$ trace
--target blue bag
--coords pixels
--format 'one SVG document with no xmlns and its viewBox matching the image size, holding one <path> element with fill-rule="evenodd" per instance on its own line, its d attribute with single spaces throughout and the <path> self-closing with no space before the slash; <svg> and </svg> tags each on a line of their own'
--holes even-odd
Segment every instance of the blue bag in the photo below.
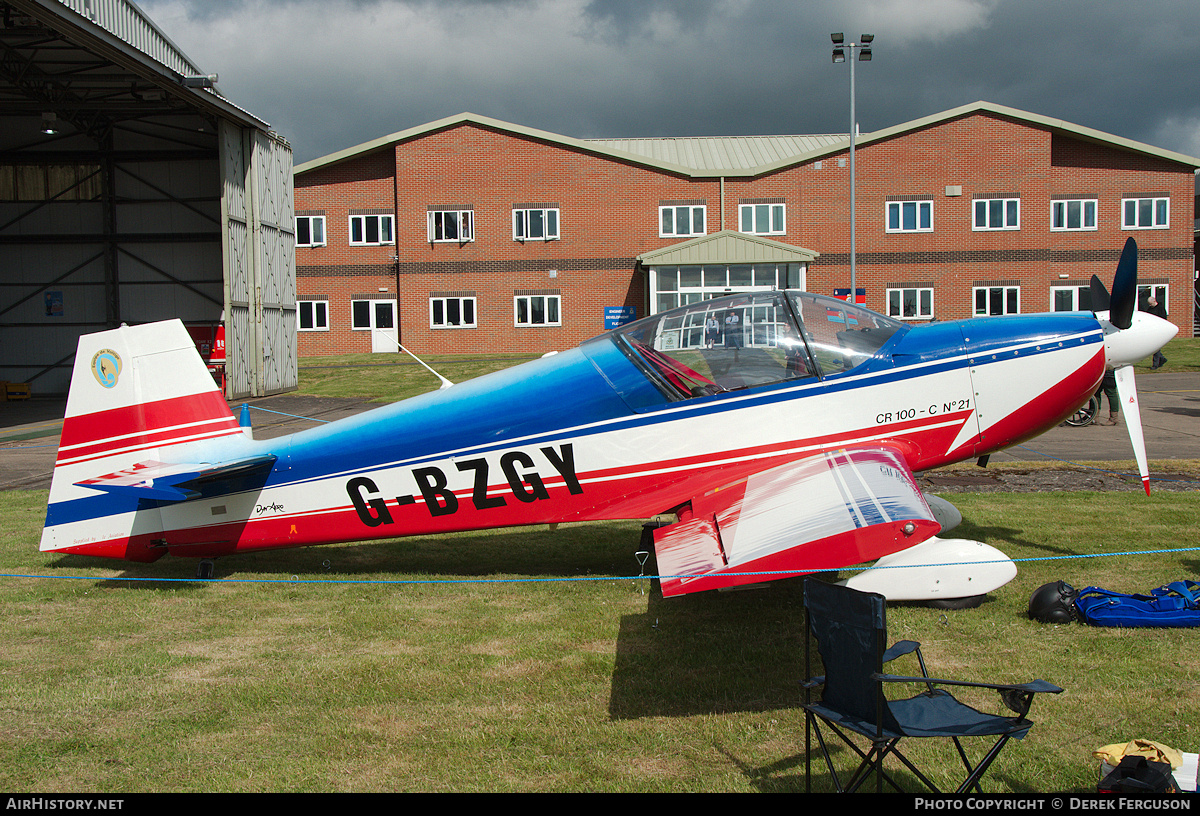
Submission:
<svg viewBox="0 0 1200 816">
<path fill-rule="evenodd" d="M 1192 580 L 1174 582 L 1150 591 L 1149 595 L 1119 593 L 1091 586 L 1080 591 L 1074 601 L 1080 620 L 1095 626 L 1140 627 L 1200 627 L 1200 585 Z"/>
</svg>

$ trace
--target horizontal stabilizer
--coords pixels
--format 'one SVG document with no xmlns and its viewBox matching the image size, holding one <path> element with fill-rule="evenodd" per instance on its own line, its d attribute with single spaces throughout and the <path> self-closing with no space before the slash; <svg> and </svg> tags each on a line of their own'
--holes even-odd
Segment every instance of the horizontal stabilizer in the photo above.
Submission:
<svg viewBox="0 0 1200 816">
<path fill-rule="evenodd" d="M 693 500 L 690 513 L 681 514 L 681 521 L 654 531 L 658 569 L 663 595 L 667 596 L 758 582 L 860 564 L 906 548 L 935 535 L 941 528 L 919 490 L 901 454 L 888 447 L 841 449 L 773 468 Z"/>
<path fill-rule="evenodd" d="M 961 513 L 955 506 L 941 497 L 923 493 L 923 497 L 941 526 L 940 532 L 946 532 L 958 526 L 963 521 Z"/>
<path fill-rule="evenodd" d="M 267 471 L 273 466 L 277 456 L 263 455 L 216 463 L 166 464 L 154 461 L 138 463 L 127 469 L 75 483 L 80 486 L 106 492 L 166 502 L 183 502 L 200 496 L 199 486 L 209 488 L 209 493 L 218 494 L 228 491 L 220 489 L 222 484 Z"/>
</svg>

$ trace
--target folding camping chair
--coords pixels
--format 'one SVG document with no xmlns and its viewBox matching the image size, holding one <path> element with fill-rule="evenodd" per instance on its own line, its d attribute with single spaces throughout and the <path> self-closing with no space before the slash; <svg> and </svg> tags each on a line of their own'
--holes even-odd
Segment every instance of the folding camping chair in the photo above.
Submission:
<svg viewBox="0 0 1200 816">
<path fill-rule="evenodd" d="M 884 779 L 899 792 L 900 787 L 884 770 L 884 759 L 893 755 L 933 791 L 939 790 L 897 747 L 902 738 L 951 738 L 968 774 L 956 792 L 980 791 L 979 780 L 1010 738 L 1022 739 L 1034 723 L 1025 718 L 1036 693 L 1059 693 L 1063 689 L 1041 680 L 1015 685 L 949 681 L 929 677 L 917 641 L 900 641 L 887 649 L 885 597 L 807 578 L 803 589 L 810 636 L 806 641 L 806 674 L 810 679 L 804 683 L 806 720 L 806 790 L 811 790 L 812 736 L 814 732 L 837 791 L 855 792 L 875 770 L 877 791 L 881 792 Z M 935 684 L 997 689 L 1004 704 L 1018 716 L 1012 717 L 987 714 L 960 702 Z M 821 723 L 857 753 L 862 762 L 844 787 L 834 768 Z M 898 676 L 882 672 L 886 663 L 915 651 L 922 676 Z M 963 749 L 960 737 L 997 737 L 983 759 L 973 766 Z M 890 700 L 885 696 L 885 683 L 921 683 L 926 689 L 910 699 Z M 812 677 L 812 642 L 815 638 L 825 675 Z M 871 740 L 871 748 L 865 753 L 845 732 Z M 824 686 L 820 702 L 812 702 L 813 689 Z"/>
</svg>

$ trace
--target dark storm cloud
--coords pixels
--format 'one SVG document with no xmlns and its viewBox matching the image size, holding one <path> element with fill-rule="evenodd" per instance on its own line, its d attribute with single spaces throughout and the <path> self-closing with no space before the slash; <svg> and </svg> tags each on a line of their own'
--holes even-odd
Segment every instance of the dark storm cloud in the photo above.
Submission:
<svg viewBox="0 0 1200 816">
<path fill-rule="evenodd" d="M 235 102 L 270 122 L 292 142 L 298 163 L 464 110 L 575 137 L 769 134 L 847 132 L 849 67 L 831 64 L 829 32 L 875 33 L 874 60 L 856 66 L 858 121 L 866 132 L 978 100 L 1012 106 L 1191 155 L 1200 155 L 1200 96 L 1196 92 L 1200 3 L 1165 0 L 1135 4 L 1105 0 L 1048 3 L 1003 0 L 626 0 L 142 0 L 142 7 L 204 70 L 219 72 L 221 89 Z"/>
</svg>

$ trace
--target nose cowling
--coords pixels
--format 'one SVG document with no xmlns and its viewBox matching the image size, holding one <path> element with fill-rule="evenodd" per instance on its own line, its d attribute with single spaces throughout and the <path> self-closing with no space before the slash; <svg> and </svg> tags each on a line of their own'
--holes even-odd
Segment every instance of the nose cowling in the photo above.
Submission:
<svg viewBox="0 0 1200 816">
<path fill-rule="evenodd" d="M 1168 321 L 1151 314 L 1139 311 L 1134 313 L 1129 328 L 1119 329 L 1109 322 L 1109 312 L 1098 312 L 1096 316 L 1104 331 L 1105 352 L 1107 365 L 1113 368 L 1133 364 L 1154 354 L 1176 335 L 1178 328 Z"/>
</svg>

